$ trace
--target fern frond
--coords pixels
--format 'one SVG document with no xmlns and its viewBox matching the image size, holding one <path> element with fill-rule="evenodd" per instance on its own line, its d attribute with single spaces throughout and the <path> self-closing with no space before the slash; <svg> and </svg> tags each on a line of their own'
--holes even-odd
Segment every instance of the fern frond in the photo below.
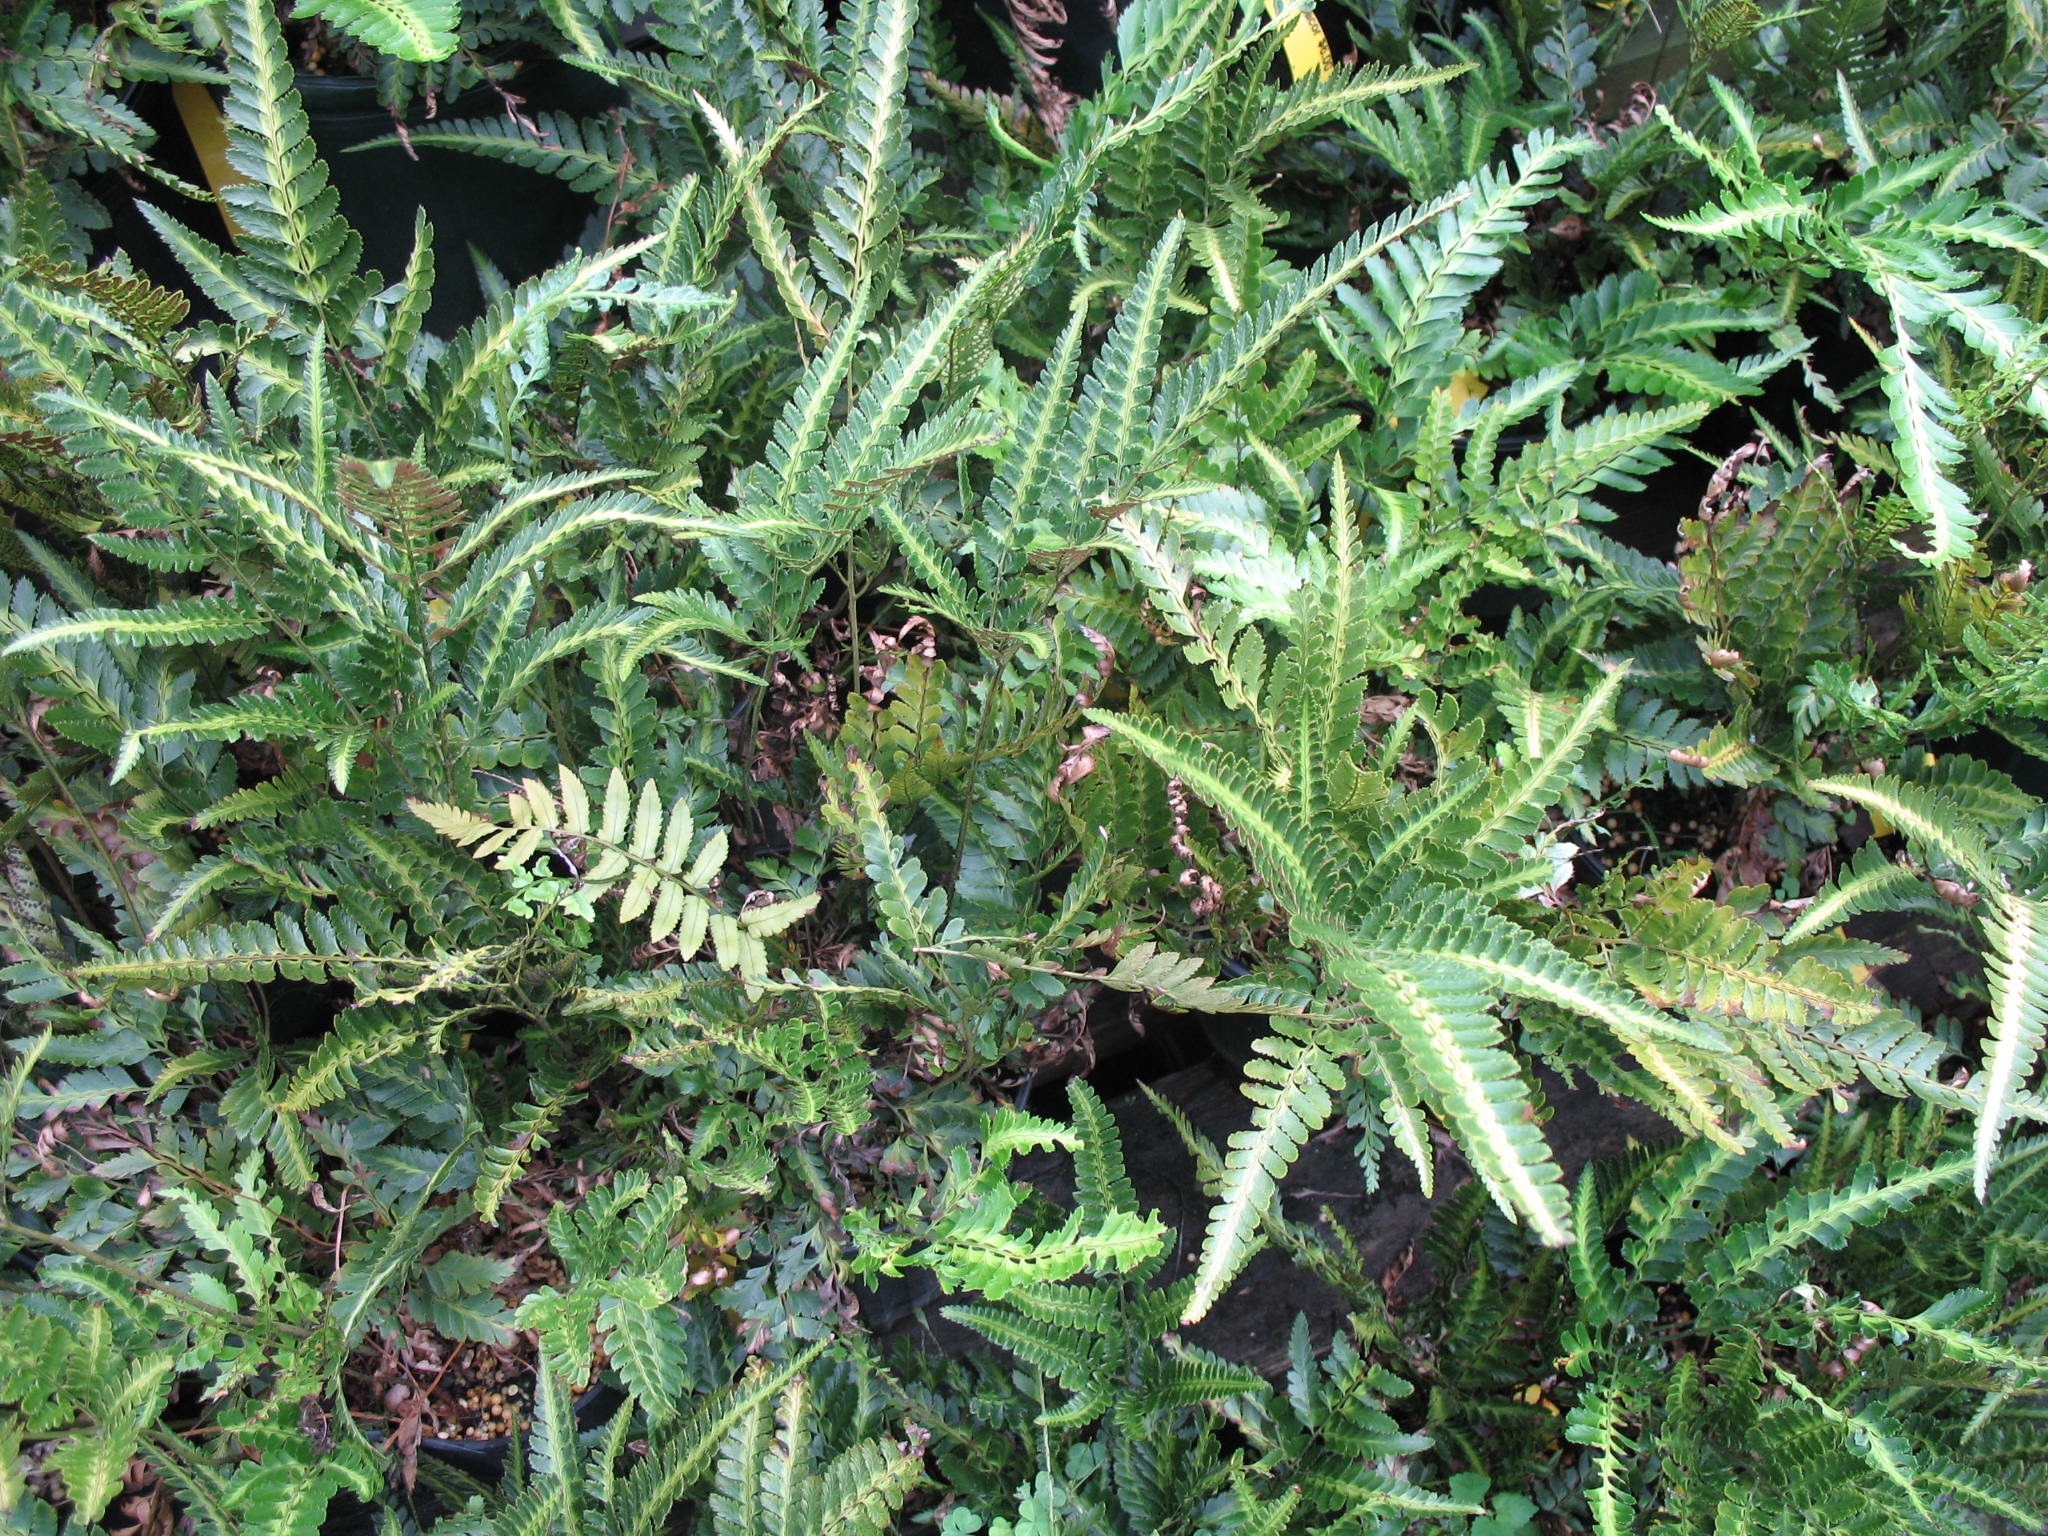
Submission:
<svg viewBox="0 0 2048 1536">
<path fill-rule="evenodd" d="M 408 130 L 406 142 L 413 147 L 432 146 L 502 161 L 560 179 L 584 194 L 617 193 L 627 196 L 644 196 L 656 186 L 656 152 L 644 135 L 616 121 L 589 123 L 560 113 L 542 112 L 512 117 L 496 117 L 414 126 Z M 366 151 L 399 144 L 396 137 L 370 141 L 359 148 Z"/>
<path fill-rule="evenodd" d="M 1767 1280 L 1770 1267 L 1811 1242 L 1830 1249 L 1842 1247 L 1853 1229 L 1910 1207 L 1915 1201 L 1948 1184 L 1961 1182 L 1973 1170 L 1972 1154 L 1952 1154 L 1922 1168 L 1900 1163 L 1882 1175 L 1868 1164 L 1859 1165 L 1843 1190 L 1824 1189 L 1792 1195 L 1779 1202 L 1766 1219 L 1736 1228 L 1699 1256 L 1701 1271 L 1721 1293 L 1730 1292 L 1755 1277 Z"/>
<path fill-rule="evenodd" d="M 861 323 L 880 297 L 874 289 L 886 263 L 884 252 L 895 235 L 904 198 L 909 194 L 906 93 L 916 7 L 913 0 L 872 0 L 860 10 L 862 25 L 856 33 L 858 53 L 850 79 L 842 84 L 835 136 L 839 162 L 836 176 L 819 193 L 816 259 L 829 284 L 850 306 L 849 324 Z"/>
<path fill-rule="evenodd" d="M 343 1012 L 303 1067 L 296 1072 L 276 1102 L 281 1113 L 299 1114 L 331 1101 L 356 1082 L 356 1074 L 367 1067 L 409 1054 L 420 1045 L 438 1042 L 445 1021 L 421 1011 L 400 1013 L 383 1007 Z"/>
<path fill-rule="evenodd" d="M 1137 1199 L 1125 1168 L 1117 1128 L 1103 1102 L 1087 1084 L 1077 1079 L 1069 1085 L 1069 1099 L 1080 1140 L 1074 1151 L 1077 1208 L 1086 1221 L 1093 1222 L 1113 1211 L 1132 1211 Z"/>
<path fill-rule="evenodd" d="M 98 987 L 177 989 L 202 982 L 230 981 L 267 982 L 275 979 L 322 980 L 332 977 L 354 981 L 366 992 L 375 992 L 380 971 L 391 970 L 425 976 L 442 968 L 442 960 L 372 950 L 360 928 L 344 916 L 307 912 L 302 923 L 285 915 L 266 923 L 252 922 L 223 925 L 79 963 L 70 974 L 88 990 Z"/>
<path fill-rule="evenodd" d="M 1260 1216 L 1310 1136 L 1326 1124 L 1343 1081 L 1334 1060 L 1317 1044 L 1275 1036 L 1255 1042 L 1255 1055 L 1245 1068 L 1244 1094 L 1254 1105 L 1252 1126 L 1230 1136 L 1220 1197 L 1211 1214 L 1183 1321 L 1190 1324 L 1203 1318 L 1251 1256 Z"/>
<path fill-rule="evenodd" d="M 1469 969 L 1375 949 L 1370 956 L 1326 946 L 1331 973 L 1352 988 L 1429 1086 L 1432 1102 L 1457 1131 L 1461 1148 L 1502 1209 L 1528 1222 L 1542 1242 L 1563 1247 L 1570 1239 L 1568 1205 L 1560 1172 L 1540 1131 L 1534 1093 L 1516 1059 L 1505 1048 L 1490 997 Z"/>
<path fill-rule="evenodd" d="M 1565 1435 L 1571 1442 L 1591 1446 L 1593 1481 L 1582 1489 L 1593 1516 L 1594 1536 L 1627 1536 L 1636 1529 L 1637 1504 L 1629 1485 L 1629 1470 L 1637 1458 L 1636 1446 L 1625 1435 L 1621 1399 L 1611 1385 L 1593 1383 L 1567 1416 Z"/>
<path fill-rule="evenodd" d="M 1946 564 L 1971 550 L 1978 516 L 1948 472 L 1962 459 L 1962 445 L 1954 429 L 1960 415 L 1956 403 L 1946 386 L 1920 362 L 1921 349 L 1901 316 L 1894 315 L 1899 339 L 1882 353 L 1884 391 L 1889 402 L 1902 490 L 1927 523 L 1927 549 L 1900 548 L 1931 564 Z"/>
<path fill-rule="evenodd" d="M 415 63 L 431 63 L 447 58 L 455 51 L 461 14 L 458 0 L 302 0 L 293 15 L 302 19 L 312 14 L 350 34 L 368 48 Z"/>
<path fill-rule="evenodd" d="M 277 12 L 261 0 L 232 0 L 227 7 L 231 85 L 221 112 L 227 132 L 226 162 L 246 179 L 221 188 L 220 199 L 240 230 L 259 281 L 279 287 L 307 308 L 294 318 L 294 329 L 324 342 L 325 317 L 319 312 L 339 284 L 355 275 L 361 252 L 360 238 L 337 216 L 338 199 L 311 138 L 310 125 L 297 94 Z M 417 3 L 442 12 L 451 0 L 391 0 L 397 4 Z M 341 0 L 363 15 L 376 0 Z"/>
<path fill-rule="evenodd" d="M 675 1429 L 657 1435 L 649 1452 L 619 1487 L 611 1516 L 615 1536 L 657 1536 L 665 1527 L 680 1497 L 713 1465 L 728 1434 L 742 1421 L 778 1396 L 823 1353 L 828 1340 L 808 1346 L 783 1364 L 771 1367 L 762 1357 L 752 1359 L 740 1381 L 699 1404 Z"/>
<path fill-rule="evenodd" d="M 1467 193 L 1459 191 L 1391 217 L 1336 246 L 1305 271 L 1287 280 L 1252 313 L 1242 316 L 1199 357 L 1170 372 L 1155 398 L 1151 423 L 1152 463 L 1179 449 L 1198 424 L 1241 387 L 1253 369 L 1283 337 L 1294 332 L 1333 292 L 1372 258 L 1462 201 Z"/>
<path fill-rule="evenodd" d="M 2048 1035 L 2048 901 L 2015 896 L 1998 899 L 1992 918 L 1987 922 L 1989 946 L 1985 969 L 1993 1000 L 1976 1134 L 1974 1184 L 1979 1200 L 1985 1197 L 2003 1126 L 2010 1115 L 2013 1096 L 2024 1087 Z"/>
<path fill-rule="evenodd" d="M 41 625 L 9 642 L 0 656 L 74 639 L 93 639 L 102 643 L 163 646 L 212 645 L 253 636 L 269 628 L 269 618 L 243 601 L 231 597 L 171 598 L 144 609 L 100 608 L 84 610 L 58 622 Z"/>
<path fill-rule="evenodd" d="M 496 1144 L 480 1158 L 472 1203 L 480 1221 L 495 1223 L 500 1204 L 521 1176 L 529 1160 L 547 1145 L 551 1129 L 575 1097 L 571 1084 L 548 1084 L 536 1079 L 532 1082 L 533 1100 L 516 1105 L 508 1117 Z"/>
<path fill-rule="evenodd" d="M 1086 716 L 1131 741 L 1165 773 L 1178 778 L 1219 809 L 1231 826 L 1250 844 L 1260 867 L 1289 911 L 1305 917 L 1333 912 L 1345 878 L 1342 866 L 1332 861 L 1335 840 L 1301 824 L 1294 811 L 1249 765 L 1216 746 L 1184 732 L 1147 720 L 1090 709 Z"/>
</svg>

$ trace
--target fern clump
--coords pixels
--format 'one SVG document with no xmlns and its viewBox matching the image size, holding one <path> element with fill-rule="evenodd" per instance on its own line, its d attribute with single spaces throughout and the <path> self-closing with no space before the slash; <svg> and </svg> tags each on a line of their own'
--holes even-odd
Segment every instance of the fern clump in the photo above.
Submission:
<svg viewBox="0 0 2048 1536">
<path fill-rule="evenodd" d="M 465 258 L 420 217 L 394 271 L 367 270 L 271 6 L 238 0 L 80 26 L 32 3 L 0 22 L 0 983 L 7 990 L 0 1181 L 0 1509 L 27 1527 L 310 1533 L 345 1491 L 412 1531 L 516 1533 L 1508 1531 L 1914 1530 L 2034 1517 L 2033 1131 L 2048 1003 L 2048 812 L 2025 770 L 2042 752 L 2041 160 L 2026 116 L 2048 33 L 2028 8 L 1874 31 L 1858 13 L 1695 9 L 1688 34 L 1724 51 L 1615 100 L 1628 8 L 1362 12 L 1347 43 L 1302 8 L 1133 0 L 1092 94 L 1063 73 L 1057 0 L 1018 0 L 997 20 L 1016 88 L 968 86 L 967 30 L 913 0 L 847 6 L 307 4 L 394 106 L 498 83 L 506 115 L 406 127 L 410 148 L 504 159 L 605 199 L 587 243 L 537 274 L 482 273 L 486 312 L 447 335 L 428 319 L 436 265 Z M 1253 1020 L 1242 1120 L 1219 1148 L 1191 1134 L 1207 1221 L 1175 1232 L 1122 1157 L 1131 1123 L 1084 1081 L 1116 1009 L 1165 1034 L 1229 1014 Z M 1413 1297 L 1285 1203 L 1307 1144 L 1330 1133 L 1408 1158 L 1432 1207 L 1437 1289 Z M 230 226 L 138 204 L 153 245 L 113 251 L 92 194 L 114 162 L 167 182 L 124 85 L 149 78 L 221 90 Z M 1202 1334 L 1267 1241 L 1344 1300 L 1298 1324 L 1264 1376 Z M 1554 1073 L 1645 1105 L 1675 1142 L 1581 1173 L 1552 1120 Z M 925 1279 L 983 1353 L 949 1360 L 872 1342 L 873 1283 Z M 606 115 L 525 114 L 496 50 L 519 45 L 608 83 Z M 1722 845 L 1606 843 L 1629 795 L 1733 807 Z M 1938 995 L 1896 995 L 1885 969 L 1939 939 L 1982 958 Z M 517 1443 L 495 1488 L 436 1462 L 433 1439 L 511 1428 Z"/>
</svg>

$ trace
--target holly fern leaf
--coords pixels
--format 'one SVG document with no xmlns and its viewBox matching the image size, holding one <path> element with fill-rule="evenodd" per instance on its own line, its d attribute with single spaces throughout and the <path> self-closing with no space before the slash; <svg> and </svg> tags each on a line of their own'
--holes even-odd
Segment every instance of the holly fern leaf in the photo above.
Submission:
<svg viewBox="0 0 2048 1536">
<path fill-rule="evenodd" d="M 629 924 L 649 915 L 649 941 L 673 940 L 682 959 L 696 955 L 709 933 L 717 939 L 721 961 L 751 974 L 765 971 L 766 956 L 760 941 L 798 922 L 816 904 L 816 894 L 750 907 L 735 919 L 713 911 L 710 896 L 730 850 L 727 830 L 714 826 L 699 840 L 693 809 L 685 796 L 665 808 L 655 782 L 647 779 L 635 792 L 619 769 L 613 768 L 601 801 L 596 806 L 575 770 L 561 764 L 557 790 L 529 776 L 507 796 L 503 821 L 437 802 L 410 799 L 407 806 L 437 832 L 502 870 L 526 869 L 545 844 L 558 876 L 573 871 L 573 883 L 563 905 L 588 916 L 598 901 L 617 893 L 619 921 Z"/>
</svg>

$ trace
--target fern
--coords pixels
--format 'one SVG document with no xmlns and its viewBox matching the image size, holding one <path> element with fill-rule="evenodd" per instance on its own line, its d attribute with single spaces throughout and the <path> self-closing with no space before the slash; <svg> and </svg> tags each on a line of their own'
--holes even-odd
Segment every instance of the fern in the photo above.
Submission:
<svg viewBox="0 0 2048 1536">
<path fill-rule="evenodd" d="M 456 50 L 460 9 L 455 0 L 304 0 L 293 14 L 298 17 L 316 16 L 348 33 L 366 46 L 418 64 L 445 59 Z"/>
<path fill-rule="evenodd" d="M 558 769 L 559 793 L 533 778 L 508 796 L 504 824 L 441 803 L 409 801 L 414 814 L 478 859 L 493 859 L 500 870 L 522 869 L 546 846 L 558 851 L 571 844 L 594 854 L 576 871 L 574 896 L 586 909 L 612 895 L 619 896 L 618 920 L 629 923 L 648 915 L 650 942 L 673 941 L 684 960 L 700 950 L 716 916 L 708 897 L 728 857 L 728 833 L 715 827 L 700 842 L 691 803 L 685 796 L 664 810 L 654 781 L 644 780 L 636 797 L 623 774 L 615 767 L 595 807 L 580 777 L 565 764 Z M 783 931 L 815 907 L 815 895 L 754 907 L 727 919 L 720 945 L 721 963 L 732 963 L 752 976 L 763 973 L 741 938 L 762 939 Z"/>
<path fill-rule="evenodd" d="M 1254 1105 L 1252 1128 L 1231 1135 L 1218 1202 L 1211 1214 L 1193 1290 L 1185 1306 L 1184 1321 L 1195 1322 L 1205 1315 L 1253 1254 L 1253 1238 L 1260 1215 L 1309 1137 L 1322 1127 L 1332 1112 L 1332 1096 L 1343 1084 L 1335 1063 L 1319 1046 L 1278 1035 L 1255 1042 L 1259 1055 L 1247 1064 L 1245 1092 Z"/>
</svg>

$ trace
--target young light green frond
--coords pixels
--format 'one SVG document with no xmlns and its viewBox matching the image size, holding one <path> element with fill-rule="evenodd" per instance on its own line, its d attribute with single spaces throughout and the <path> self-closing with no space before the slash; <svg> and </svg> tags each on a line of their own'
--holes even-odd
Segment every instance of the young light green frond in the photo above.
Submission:
<svg viewBox="0 0 2048 1536">
<path fill-rule="evenodd" d="M 1077 1208 L 1085 1220 L 1092 1222 L 1113 1211 L 1132 1211 L 1137 1200 L 1125 1168 L 1117 1126 L 1100 1098 L 1086 1083 L 1078 1079 L 1069 1084 L 1068 1096 L 1080 1142 L 1074 1150 Z"/>
<path fill-rule="evenodd" d="M 1332 1095 L 1341 1089 L 1342 1078 L 1334 1060 L 1317 1045 L 1281 1036 L 1257 1041 L 1254 1056 L 1245 1068 L 1244 1092 L 1254 1105 L 1252 1127 L 1232 1134 L 1225 1160 L 1222 1192 L 1210 1218 L 1183 1321 L 1192 1324 L 1205 1316 L 1253 1254 L 1260 1217 L 1308 1139 L 1326 1123 L 1333 1109 Z"/>
<path fill-rule="evenodd" d="M 1982 1077 L 1983 1106 L 1979 1109 L 1975 1141 L 1974 1186 L 1980 1200 L 1985 1197 L 2003 1126 L 2011 1113 L 2011 1097 L 2025 1087 L 2048 1034 L 2048 900 L 2013 896 L 2000 899 L 1987 923 L 1986 977 L 1992 996 L 1992 1014 Z"/>
</svg>

